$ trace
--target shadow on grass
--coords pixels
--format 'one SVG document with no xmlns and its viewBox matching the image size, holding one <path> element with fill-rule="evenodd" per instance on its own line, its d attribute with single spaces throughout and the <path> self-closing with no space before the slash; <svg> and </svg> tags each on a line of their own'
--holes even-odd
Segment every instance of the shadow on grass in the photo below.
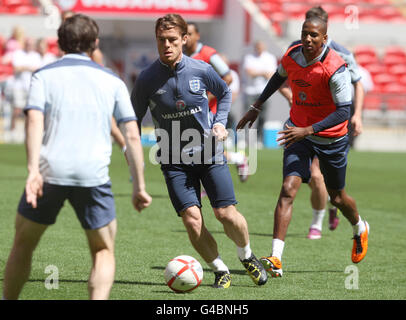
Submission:
<svg viewBox="0 0 406 320">
<path fill-rule="evenodd" d="M 286 237 L 291 238 L 301 238 L 305 239 L 306 238 L 306 234 L 304 233 L 288 233 L 286 236 Z M 261 233 L 249 232 L 249 235 L 252 236 L 271 237 L 273 237 L 273 234 L 267 233 Z M 224 234 L 224 231 L 208 230 L 213 234 Z M 186 233 L 186 230 L 172 230 L 172 232 L 181 233 Z"/>
<path fill-rule="evenodd" d="M 114 193 L 114 197 L 120 198 L 125 197 L 130 197 L 133 195 L 130 193 Z M 168 198 L 168 195 L 156 194 L 151 194 L 151 197 L 154 198 L 159 199 Z"/>
<path fill-rule="evenodd" d="M 155 282 L 129 281 L 119 280 L 115 280 L 114 283 L 115 284 L 135 285 L 139 285 L 158 286 L 166 286 L 166 284 L 164 283 L 159 282 Z M 88 281 L 89 280 L 85 280 L 65 279 L 59 279 L 58 281 L 62 283 L 87 283 Z M 46 279 L 30 279 L 26 282 L 40 282 L 44 283 Z M 5 279 L 0 279 L 1 282 Z"/>
</svg>

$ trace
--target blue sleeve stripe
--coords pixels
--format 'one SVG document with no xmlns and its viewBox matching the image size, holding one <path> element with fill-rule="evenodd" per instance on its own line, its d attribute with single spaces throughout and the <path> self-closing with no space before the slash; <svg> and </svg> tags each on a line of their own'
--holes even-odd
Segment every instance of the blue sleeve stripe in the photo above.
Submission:
<svg viewBox="0 0 406 320">
<path fill-rule="evenodd" d="M 118 120 L 117 119 L 117 124 L 119 124 L 125 122 L 133 121 L 137 121 L 137 118 L 135 117 L 125 117 L 127 118 L 122 118 Z"/>
<path fill-rule="evenodd" d="M 349 102 L 345 102 L 335 103 L 335 104 L 337 108 L 350 106 L 352 105 L 352 101 L 347 101 Z"/>
<path fill-rule="evenodd" d="M 361 80 L 361 76 L 358 77 L 358 78 L 351 81 L 351 83 L 355 83 Z"/>
<path fill-rule="evenodd" d="M 43 114 L 44 110 L 43 109 L 37 106 L 26 106 L 23 110 L 24 114 L 27 114 L 28 110 L 37 110 L 42 112 Z"/>
</svg>

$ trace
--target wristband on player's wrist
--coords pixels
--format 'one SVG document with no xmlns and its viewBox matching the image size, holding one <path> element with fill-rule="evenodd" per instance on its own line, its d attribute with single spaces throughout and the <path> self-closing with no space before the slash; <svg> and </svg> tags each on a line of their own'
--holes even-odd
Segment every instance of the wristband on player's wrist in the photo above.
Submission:
<svg viewBox="0 0 406 320">
<path fill-rule="evenodd" d="M 256 111 L 258 113 L 260 113 L 262 110 L 260 108 L 256 107 L 255 106 L 251 104 L 249 107 L 250 109 Z"/>
</svg>

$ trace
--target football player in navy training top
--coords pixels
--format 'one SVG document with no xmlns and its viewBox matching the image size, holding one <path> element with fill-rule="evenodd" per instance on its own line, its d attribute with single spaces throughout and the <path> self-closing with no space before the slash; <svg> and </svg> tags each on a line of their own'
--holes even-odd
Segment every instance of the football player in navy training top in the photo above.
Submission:
<svg viewBox="0 0 406 320">
<path fill-rule="evenodd" d="M 166 181 L 169 195 L 174 208 L 182 220 L 194 248 L 215 273 L 214 288 L 228 288 L 231 283 L 231 276 L 228 268 L 219 255 L 216 241 L 205 226 L 201 209 L 200 186 L 201 182 L 207 193 L 216 218 L 222 223 L 226 235 L 236 244 L 238 257 L 255 283 L 262 286 L 267 280 L 266 271 L 251 251 L 247 223 L 244 217 L 236 208 L 236 201 L 230 171 L 224 158 L 222 142 L 227 138 L 226 122 L 231 102 L 231 93 L 226 84 L 209 64 L 186 56 L 182 52 L 182 47 L 187 41 L 187 24 L 181 16 L 176 14 L 169 14 L 156 20 L 155 31 L 159 58 L 141 73 L 136 82 L 131 97 L 136 115 L 140 124 L 149 106 L 155 125 L 159 149 L 157 153 L 157 158 Z M 210 113 L 206 91 L 210 91 L 219 100 L 216 114 Z"/>
</svg>

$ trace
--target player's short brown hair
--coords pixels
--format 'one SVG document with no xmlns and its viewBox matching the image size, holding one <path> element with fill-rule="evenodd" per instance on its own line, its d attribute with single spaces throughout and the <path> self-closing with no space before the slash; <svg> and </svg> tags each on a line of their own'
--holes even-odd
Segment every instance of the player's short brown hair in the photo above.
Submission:
<svg viewBox="0 0 406 320">
<path fill-rule="evenodd" d="M 159 29 L 160 30 L 166 30 L 174 28 L 178 28 L 180 31 L 182 36 L 185 36 L 187 33 L 187 24 L 184 19 L 180 15 L 176 14 L 168 14 L 158 19 L 157 20 L 155 26 L 155 35 L 157 35 Z"/>
<path fill-rule="evenodd" d="M 98 37 L 99 28 L 95 21 L 89 17 L 85 15 L 81 14 L 76 14 L 71 17 L 67 18 L 61 25 L 58 30 L 58 43 L 61 49 L 66 53 L 80 53 L 82 52 L 89 53 L 93 52 L 96 48 L 96 41 Z"/>
</svg>

